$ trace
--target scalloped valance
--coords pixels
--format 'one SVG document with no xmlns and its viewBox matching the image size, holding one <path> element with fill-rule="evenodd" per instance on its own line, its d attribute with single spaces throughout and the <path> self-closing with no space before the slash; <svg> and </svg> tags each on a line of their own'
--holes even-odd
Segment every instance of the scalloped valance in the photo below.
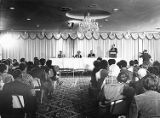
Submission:
<svg viewBox="0 0 160 118">
<path fill-rule="evenodd" d="M 158 32 L 152 32 L 154 33 L 148 32 L 130 32 L 132 33 L 128 32 L 109 32 L 93 33 L 88 33 L 84 34 L 78 33 L 66 33 L 65 31 L 65 33 L 43 32 L 20 32 L 19 37 L 19 38 L 26 39 L 24 40 L 29 39 L 35 40 L 33 39 L 39 39 L 41 40 L 45 38 L 49 40 L 54 39 L 59 40 L 61 38 L 65 40 L 67 40 L 69 38 L 74 40 L 77 39 L 83 40 L 85 38 L 89 40 L 94 39 L 96 40 L 101 39 L 105 40 L 108 39 L 112 40 L 116 39 L 120 40 L 124 38 L 125 39 L 135 39 L 133 40 L 142 39 L 149 39 L 147 40 L 156 39 L 156 40 L 160 39 L 160 33 Z"/>
</svg>

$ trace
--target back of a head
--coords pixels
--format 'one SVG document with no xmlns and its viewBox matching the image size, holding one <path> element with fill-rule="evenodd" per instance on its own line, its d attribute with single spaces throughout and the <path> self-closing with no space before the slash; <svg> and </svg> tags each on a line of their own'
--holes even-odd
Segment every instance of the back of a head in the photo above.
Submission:
<svg viewBox="0 0 160 118">
<path fill-rule="evenodd" d="M 95 68 L 99 68 L 100 64 L 100 61 L 95 60 L 93 63 L 93 64 Z"/>
<path fill-rule="evenodd" d="M 34 60 L 37 60 L 38 58 L 39 57 L 34 57 Z"/>
<path fill-rule="evenodd" d="M 108 68 L 108 64 L 107 60 L 102 60 L 100 63 L 100 68 L 103 69 L 107 69 Z"/>
<path fill-rule="evenodd" d="M 147 90 L 152 90 L 156 91 L 158 89 L 159 79 L 156 75 L 152 74 L 147 74 L 143 79 L 143 87 Z"/>
<path fill-rule="evenodd" d="M 35 59 L 34 61 L 34 65 L 37 66 L 39 66 L 39 62 L 40 64 L 39 59 Z"/>
<path fill-rule="evenodd" d="M 123 67 L 127 67 L 127 62 L 125 60 L 121 60 L 117 65 L 121 68 Z"/>
<path fill-rule="evenodd" d="M 160 62 L 158 61 L 154 61 L 152 65 L 152 66 L 159 67 L 160 69 Z"/>
<path fill-rule="evenodd" d="M 160 75 L 159 72 L 159 68 L 157 67 L 148 67 L 148 70 L 149 72 L 158 76 Z"/>
<path fill-rule="evenodd" d="M 114 59 L 109 59 L 108 61 L 109 65 L 115 64 L 116 62 L 116 60 Z"/>
<path fill-rule="evenodd" d="M 21 71 L 24 71 L 27 66 L 25 63 L 20 63 L 19 68 Z"/>
<path fill-rule="evenodd" d="M 140 68 L 137 73 L 138 73 L 139 79 L 140 79 L 147 75 L 147 70 L 143 68 Z"/>
<path fill-rule="evenodd" d="M 0 73 L 3 73 L 7 68 L 7 67 L 4 63 L 0 63 Z"/>
<path fill-rule="evenodd" d="M 15 69 L 12 74 L 14 78 L 15 79 L 19 78 L 21 76 L 22 72 L 20 69 Z"/>
<path fill-rule="evenodd" d="M 134 64 L 135 64 L 133 60 L 132 59 L 129 63 L 130 66 L 134 66 Z"/>
<path fill-rule="evenodd" d="M 23 62 L 25 62 L 25 58 L 21 58 L 20 60 L 21 64 Z"/>
<path fill-rule="evenodd" d="M 52 64 L 52 60 L 47 60 L 46 64 L 47 66 L 51 66 Z"/>
<path fill-rule="evenodd" d="M 46 61 L 44 58 L 41 58 L 40 60 L 40 64 L 43 65 L 45 65 Z"/>
<path fill-rule="evenodd" d="M 134 60 L 134 64 L 139 65 L 139 64 L 138 60 Z"/>
<path fill-rule="evenodd" d="M 102 61 L 102 57 L 98 57 L 97 60 Z"/>
</svg>

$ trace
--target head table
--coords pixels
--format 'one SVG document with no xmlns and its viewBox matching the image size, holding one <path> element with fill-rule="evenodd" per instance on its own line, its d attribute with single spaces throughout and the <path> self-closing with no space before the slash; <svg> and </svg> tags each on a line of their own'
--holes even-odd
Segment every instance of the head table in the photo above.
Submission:
<svg viewBox="0 0 160 118">
<path fill-rule="evenodd" d="M 58 68 L 68 68 L 75 69 L 79 69 L 90 70 L 88 71 L 93 70 L 94 67 L 93 62 L 98 58 L 50 58 L 51 61 L 52 59 L 52 65 L 56 65 L 60 67 Z M 116 62 L 120 61 L 120 59 L 118 58 L 116 58 Z M 109 58 L 102 58 L 106 60 L 111 59 Z"/>
</svg>

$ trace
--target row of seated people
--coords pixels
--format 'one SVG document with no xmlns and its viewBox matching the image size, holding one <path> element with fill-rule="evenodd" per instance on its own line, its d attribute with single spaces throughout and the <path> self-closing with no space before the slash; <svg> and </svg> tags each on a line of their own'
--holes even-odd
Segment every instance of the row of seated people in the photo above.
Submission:
<svg viewBox="0 0 160 118">
<path fill-rule="evenodd" d="M 145 65 L 138 65 L 138 61 L 136 60 L 132 60 L 129 62 L 131 66 L 127 67 L 127 62 L 124 60 L 119 61 L 121 62 L 116 63 L 115 59 L 110 59 L 107 61 L 100 58 L 94 62 L 94 68 L 91 77 L 91 88 L 95 91 L 93 92 L 97 94 L 93 96 L 97 98 L 100 108 L 105 108 L 105 113 L 101 113 L 99 117 L 103 118 L 104 117 L 113 117 L 113 114 L 111 108 L 113 108 L 111 104 L 113 102 L 120 100 L 124 100 L 126 103 L 126 109 L 125 113 L 118 113 L 114 115 L 126 114 L 126 117 L 133 118 L 145 118 L 160 117 L 160 89 L 159 66 L 160 68 L 159 63 L 158 61 L 154 62 L 152 66 L 149 67 Z M 123 111 L 118 111 L 121 112 Z"/>
<path fill-rule="evenodd" d="M 77 51 L 77 53 L 72 57 L 77 58 L 82 58 L 81 51 Z M 93 50 L 90 50 L 90 52 L 87 57 L 93 58 L 94 56 L 95 58 L 95 53 L 94 55 Z M 65 57 L 65 53 L 64 55 L 62 51 L 59 51 L 58 58 L 64 58 Z"/>
<path fill-rule="evenodd" d="M 33 62 L 26 62 L 24 57 L 20 61 L 20 63 L 17 61 L 13 63 L 10 59 L 4 60 L 6 59 L 1 60 L 0 67 L 0 89 L 1 87 L 0 94 L 0 114 L 1 118 L 24 118 L 25 116 L 28 118 L 36 118 L 37 105 L 40 103 L 47 102 L 53 93 L 53 91 L 55 87 L 55 83 L 59 83 L 60 85 L 60 82 L 57 75 L 56 70 L 52 65 L 52 61 L 51 60 L 47 60 L 47 61 L 43 58 L 39 59 L 35 57 Z M 16 105 L 13 101 L 13 96 L 16 97 L 19 101 L 20 106 Z"/>
</svg>

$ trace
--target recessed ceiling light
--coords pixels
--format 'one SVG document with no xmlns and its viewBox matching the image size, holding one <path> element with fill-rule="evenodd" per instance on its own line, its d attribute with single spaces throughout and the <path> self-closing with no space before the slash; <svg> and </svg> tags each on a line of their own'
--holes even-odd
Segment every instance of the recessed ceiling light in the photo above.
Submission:
<svg viewBox="0 0 160 118">
<path fill-rule="evenodd" d="M 32 19 L 28 18 L 25 20 L 29 21 Z"/>
<path fill-rule="evenodd" d="M 39 25 L 38 23 L 36 26 L 37 28 L 41 26 Z"/>
<path fill-rule="evenodd" d="M 116 11 L 120 10 L 117 8 L 112 9 L 115 11 Z"/>
<path fill-rule="evenodd" d="M 105 22 L 109 21 L 107 20 L 109 19 L 105 19 Z"/>
<path fill-rule="evenodd" d="M 14 10 L 16 8 L 12 7 L 9 7 L 10 10 Z"/>
</svg>

